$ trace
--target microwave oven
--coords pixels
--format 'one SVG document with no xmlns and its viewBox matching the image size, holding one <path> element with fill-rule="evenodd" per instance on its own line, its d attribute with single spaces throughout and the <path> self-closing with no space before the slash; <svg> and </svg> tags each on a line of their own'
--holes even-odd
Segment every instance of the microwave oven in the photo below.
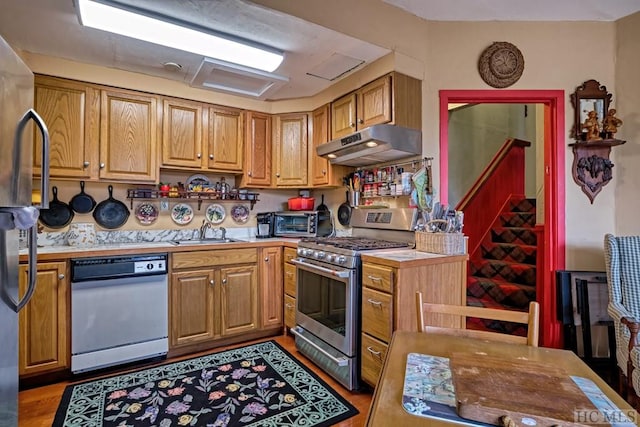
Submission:
<svg viewBox="0 0 640 427">
<path fill-rule="evenodd" d="M 280 237 L 316 237 L 318 229 L 318 212 L 314 211 L 288 211 L 284 212 L 274 212 L 274 223 L 273 227 L 274 235 Z"/>
</svg>

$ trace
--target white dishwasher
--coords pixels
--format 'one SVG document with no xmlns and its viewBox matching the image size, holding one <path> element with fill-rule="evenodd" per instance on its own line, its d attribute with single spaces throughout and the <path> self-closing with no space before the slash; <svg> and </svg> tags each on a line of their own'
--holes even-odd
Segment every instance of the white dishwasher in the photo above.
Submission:
<svg viewBox="0 0 640 427">
<path fill-rule="evenodd" d="M 78 373 L 150 358 L 166 355 L 168 350 L 168 295 L 167 254 L 151 254 L 153 255 L 97 257 L 73 259 L 71 263 L 71 371 Z"/>
</svg>

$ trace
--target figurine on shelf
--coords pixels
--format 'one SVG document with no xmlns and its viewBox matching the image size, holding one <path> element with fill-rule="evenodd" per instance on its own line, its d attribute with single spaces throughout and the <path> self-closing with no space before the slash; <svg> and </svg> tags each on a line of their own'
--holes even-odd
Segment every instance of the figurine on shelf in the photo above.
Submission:
<svg viewBox="0 0 640 427">
<path fill-rule="evenodd" d="M 594 110 L 588 112 L 587 120 L 582 124 L 582 128 L 586 130 L 586 140 L 588 141 L 599 140 L 603 139 L 600 136 L 600 131 L 597 114 L 598 113 Z"/>
<path fill-rule="evenodd" d="M 616 109 L 613 108 L 608 110 L 607 114 L 603 121 L 603 129 L 605 133 L 605 137 L 608 139 L 613 139 L 618 128 L 623 124 L 622 120 L 616 117 Z"/>
</svg>

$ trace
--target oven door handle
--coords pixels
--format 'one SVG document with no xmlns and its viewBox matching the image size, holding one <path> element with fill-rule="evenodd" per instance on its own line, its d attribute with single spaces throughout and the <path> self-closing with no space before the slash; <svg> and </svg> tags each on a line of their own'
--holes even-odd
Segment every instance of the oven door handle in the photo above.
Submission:
<svg viewBox="0 0 640 427">
<path fill-rule="evenodd" d="M 348 365 L 349 360 L 344 357 L 337 358 L 332 355 L 325 350 L 308 339 L 304 337 L 299 327 L 295 327 L 290 329 L 291 333 L 298 337 L 314 348 L 332 361 L 339 366 L 343 367 Z"/>
<path fill-rule="evenodd" d="M 305 270 L 313 272 L 313 271 L 322 272 L 340 278 L 349 278 L 351 272 L 347 270 L 340 271 L 327 268 L 312 264 L 307 263 L 297 258 L 294 258 L 289 261 L 293 264 Z"/>
</svg>

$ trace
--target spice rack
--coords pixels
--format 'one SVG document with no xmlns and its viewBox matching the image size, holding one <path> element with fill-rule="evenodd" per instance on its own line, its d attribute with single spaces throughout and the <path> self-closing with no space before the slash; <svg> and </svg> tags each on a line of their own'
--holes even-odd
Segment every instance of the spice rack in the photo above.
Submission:
<svg viewBox="0 0 640 427">
<path fill-rule="evenodd" d="M 147 189 L 127 189 L 127 199 L 130 199 L 130 206 L 133 210 L 133 199 L 160 200 L 181 200 L 196 201 L 198 210 L 202 209 L 201 208 L 202 201 L 236 202 L 249 203 L 251 211 L 258 200 L 259 202 L 259 193 L 247 192 L 248 193 L 230 192 L 224 192 L 213 191 L 197 192 L 181 190 L 171 190 L 167 191 L 163 190 Z"/>
</svg>

